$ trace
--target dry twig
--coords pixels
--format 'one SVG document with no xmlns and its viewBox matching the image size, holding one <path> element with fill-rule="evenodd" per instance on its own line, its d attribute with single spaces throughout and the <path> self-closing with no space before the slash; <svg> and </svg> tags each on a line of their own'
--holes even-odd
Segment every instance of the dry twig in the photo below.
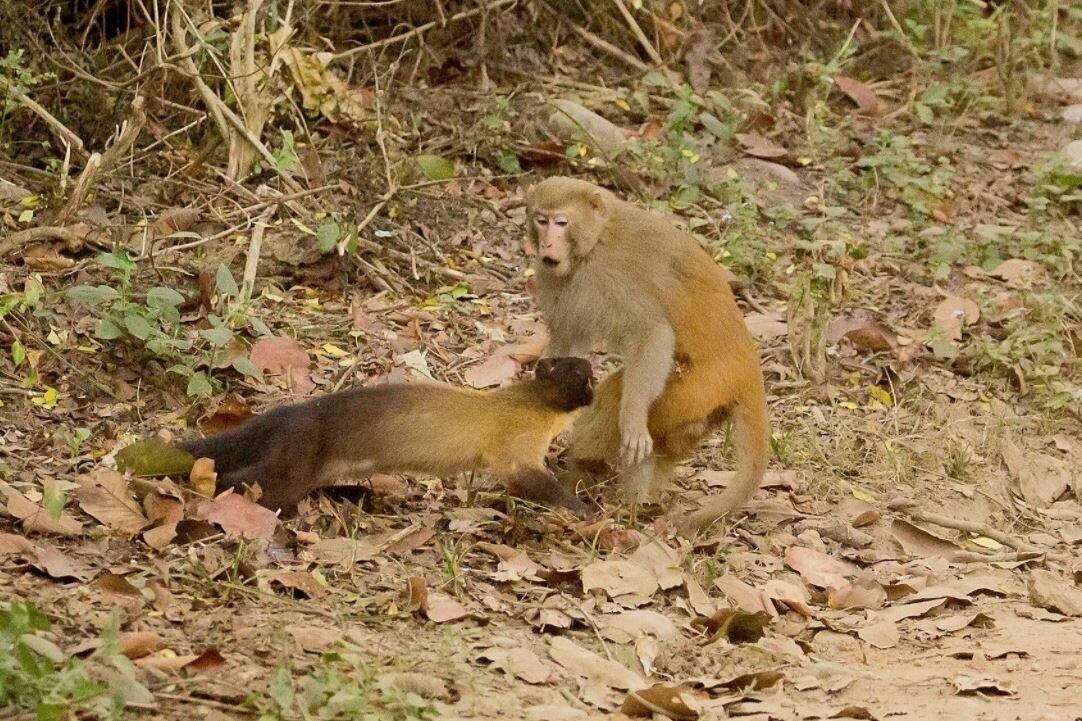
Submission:
<svg viewBox="0 0 1082 721">
<path fill-rule="evenodd" d="M 907 514 L 912 520 L 929 523 L 943 527 L 987 537 L 1021 552 L 1032 553 L 1042 553 L 1039 549 L 1021 540 L 987 525 L 969 521 L 958 520 L 935 513 L 916 511 L 911 511 Z"/>
<path fill-rule="evenodd" d="M 640 44 L 655 64 L 661 66 L 664 62 L 659 53 L 654 47 L 645 34 L 641 27 L 627 8 L 622 0 L 613 0 L 625 21 Z"/>
<path fill-rule="evenodd" d="M 488 12 L 492 10 L 512 4 L 519 0 L 495 0 L 480 7 L 457 13 L 445 19 L 443 23 L 439 21 L 432 21 L 419 26 L 407 32 L 350 49 L 331 56 L 333 60 L 347 59 L 364 52 L 375 50 L 405 41 L 418 36 L 437 26 L 442 26 Z"/>
</svg>

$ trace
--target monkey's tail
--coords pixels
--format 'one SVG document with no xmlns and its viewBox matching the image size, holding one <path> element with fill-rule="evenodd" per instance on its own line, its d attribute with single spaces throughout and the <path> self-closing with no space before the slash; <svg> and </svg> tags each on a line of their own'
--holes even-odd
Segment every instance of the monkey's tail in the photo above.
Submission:
<svg viewBox="0 0 1082 721">
<path fill-rule="evenodd" d="M 745 394 L 735 406 L 731 415 L 736 456 L 736 470 L 734 480 L 720 495 L 708 498 L 698 510 L 684 516 L 677 524 L 682 534 L 689 537 L 695 533 L 705 529 L 724 516 L 743 506 L 758 489 L 764 476 L 770 451 L 769 442 L 769 421 L 764 389 L 761 381 L 749 385 Z"/>
</svg>

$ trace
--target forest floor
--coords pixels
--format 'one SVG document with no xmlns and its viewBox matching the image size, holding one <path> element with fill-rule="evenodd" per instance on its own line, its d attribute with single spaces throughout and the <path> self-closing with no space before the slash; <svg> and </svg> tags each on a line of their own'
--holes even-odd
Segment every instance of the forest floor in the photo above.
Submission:
<svg viewBox="0 0 1082 721">
<path fill-rule="evenodd" d="M 96 235 L 97 255 L 43 242 L 20 248 L 0 277 L 0 459 L 0 603 L 0 651 L 20 663 L 0 662 L 0 718 L 35 718 L 30 697 L 50 707 L 103 715 L 116 700 L 160 718 L 524 719 L 547 721 L 634 717 L 685 719 L 1082 719 L 1082 433 L 1080 384 L 1079 172 L 1051 159 L 1076 136 L 1082 90 L 1031 88 L 1007 121 L 990 72 L 976 78 L 869 85 L 844 77 L 813 88 L 805 111 L 762 92 L 727 106 L 742 123 L 726 129 L 722 98 L 634 80 L 593 89 L 565 81 L 577 59 L 565 56 L 542 77 L 507 88 L 402 89 L 381 113 L 383 147 L 365 155 L 333 132 L 295 147 L 293 176 L 303 189 L 279 197 L 256 185 L 223 193 L 216 175 L 179 183 L 167 176 L 118 177 L 71 222 Z M 761 346 L 773 425 L 773 457 L 764 487 L 744 510 L 693 542 L 677 537 L 654 505 L 633 525 L 611 489 L 599 494 L 599 519 L 587 522 L 506 504 L 485 480 L 380 477 L 304 501 L 296 517 L 280 521 L 242 497 L 200 498 L 206 478 L 138 479 L 116 472 L 117 452 L 135 439 L 212 432 L 283 401 L 344 387 L 425 376 L 484 388 L 509 381 L 542 349 L 545 333 L 525 283 L 523 188 L 515 163 L 531 161 L 540 175 L 556 172 L 599 180 L 636 202 L 655 195 L 660 173 L 672 189 L 662 202 L 735 272 L 749 327 Z M 538 135 L 521 142 L 506 129 L 533 123 L 554 96 L 586 101 L 639 144 L 612 164 L 589 143 Z M 731 457 L 722 433 L 688 462 L 664 504 L 681 509 L 727 483 Z M 23 200 L 0 199 L 4 233 L 36 225 Z M 453 139 L 406 151 L 394 144 L 409 133 L 435 139 L 449 123 Z"/>
</svg>

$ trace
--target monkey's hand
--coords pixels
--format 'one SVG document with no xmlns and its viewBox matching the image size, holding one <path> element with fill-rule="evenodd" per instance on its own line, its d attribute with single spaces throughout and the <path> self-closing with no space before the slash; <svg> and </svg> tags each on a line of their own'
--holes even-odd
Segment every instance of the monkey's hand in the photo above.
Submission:
<svg viewBox="0 0 1082 721">
<path fill-rule="evenodd" d="M 653 442 L 645 420 L 635 423 L 625 424 L 621 418 L 622 460 L 629 466 L 636 465 L 643 461 L 653 451 Z"/>
</svg>

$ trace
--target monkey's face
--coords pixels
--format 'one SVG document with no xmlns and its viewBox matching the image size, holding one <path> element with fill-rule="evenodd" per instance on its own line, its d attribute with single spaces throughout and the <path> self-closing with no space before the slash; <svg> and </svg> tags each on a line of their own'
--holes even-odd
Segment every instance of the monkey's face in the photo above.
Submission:
<svg viewBox="0 0 1082 721">
<path fill-rule="evenodd" d="M 532 234 L 536 241 L 538 257 L 543 269 L 559 277 L 565 275 L 570 271 L 572 258 L 571 218 L 569 213 L 558 210 L 553 212 L 535 212 L 530 220 L 532 224 Z"/>
<path fill-rule="evenodd" d="M 573 272 L 579 259 L 586 257 L 597 242 L 607 222 L 609 209 L 602 190 L 592 184 L 575 179 L 554 177 L 543 181 L 527 192 L 527 249 L 538 256 L 538 270 L 550 276 L 565 277 Z"/>
<path fill-rule="evenodd" d="M 545 358 L 538 361 L 535 370 L 535 378 L 547 391 L 553 401 L 563 410 L 573 410 L 590 404 L 593 399 L 593 386 L 594 380 L 591 366 L 588 360 L 583 358 L 561 357 L 563 358 Z"/>
</svg>

